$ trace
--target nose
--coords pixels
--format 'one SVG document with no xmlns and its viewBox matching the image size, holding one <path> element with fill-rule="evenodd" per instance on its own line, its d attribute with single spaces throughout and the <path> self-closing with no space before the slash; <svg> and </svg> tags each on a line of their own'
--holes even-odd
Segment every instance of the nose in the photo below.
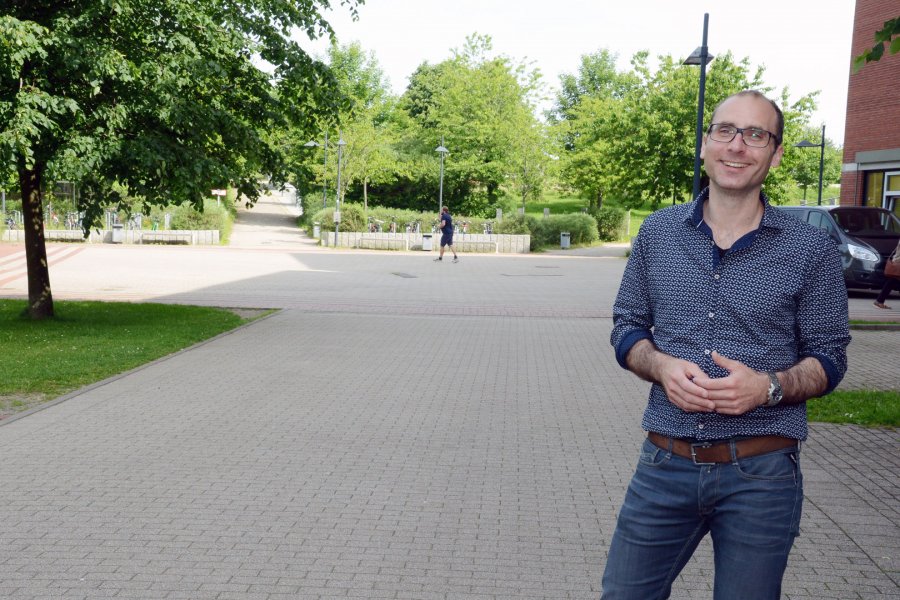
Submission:
<svg viewBox="0 0 900 600">
<path fill-rule="evenodd" d="M 729 144 L 729 150 L 743 150 L 746 146 L 743 138 L 744 132 L 737 132 L 734 137 Z"/>
</svg>

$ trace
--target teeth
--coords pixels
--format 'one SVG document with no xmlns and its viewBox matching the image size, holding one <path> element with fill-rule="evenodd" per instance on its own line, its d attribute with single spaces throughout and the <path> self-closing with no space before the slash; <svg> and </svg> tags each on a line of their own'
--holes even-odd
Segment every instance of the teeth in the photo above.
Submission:
<svg viewBox="0 0 900 600">
<path fill-rule="evenodd" d="M 746 166 L 746 164 L 742 163 L 737 163 L 733 162 L 723 161 L 723 162 L 726 166 L 738 168 L 742 168 Z"/>
</svg>

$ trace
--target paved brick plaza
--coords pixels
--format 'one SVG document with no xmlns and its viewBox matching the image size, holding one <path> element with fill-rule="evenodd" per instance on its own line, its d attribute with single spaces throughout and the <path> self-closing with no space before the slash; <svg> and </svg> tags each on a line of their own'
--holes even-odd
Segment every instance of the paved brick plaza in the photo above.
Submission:
<svg viewBox="0 0 900 600">
<path fill-rule="evenodd" d="M 275 244 L 258 228 L 244 238 L 238 227 L 234 248 L 52 245 L 51 274 L 55 298 L 125 299 L 284 309 L 275 315 L 153 364 L 68 396 L 63 402 L 0 425 L 0 597 L 27 600 L 42 598 L 241 599 L 335 598 L 596 598 L 609 537 L 641 441 L 640 418 L 648 386 L 617 367 L 608 343 L 610 307 L 624 262 L 618 258 L 543 255 L 519 256 L 462 255 L 460 264 L 433 264 L 425 253 L 318 251 L 282 229 Z M 807 494 L 801 530 L 785 581 L 785 598 L 898 598 L 900 435 L 895 431 L 815 424 L 803 454 Z M 855 332 L 846 387 L 900 387 L 895 368 L 900 339 L 896 331 Z M 711 554 L 706 543 L 675 585 L 673 598 L 711 598 Z M 26 282 L 18 269 L 21 247 L 0 246 L 0 297 L 22 296 Z M 871 295 L 851 298 L 853 314 L 870 315 Z"/>
</svg>

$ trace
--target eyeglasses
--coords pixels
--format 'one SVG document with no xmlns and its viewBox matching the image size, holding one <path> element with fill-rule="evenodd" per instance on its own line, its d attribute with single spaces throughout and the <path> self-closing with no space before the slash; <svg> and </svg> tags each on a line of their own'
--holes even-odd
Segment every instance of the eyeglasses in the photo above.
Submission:
<svg viewBox="0 0 900 600">
<path fill-rule="evenodd" d="M 710 139 L 717 142 L 728 143 L 732 141 L 739 132 L 743 143 L 748 146 L 761 148 L 768 146 L 772 139 L 776 139 L 776 145 L 779 143 L 778 138 L 775 134 L 763 129 L 755 128 L 739 128 L 732 125 L 712 123 L 709 127 L 707 132 Z"/>
</svg>

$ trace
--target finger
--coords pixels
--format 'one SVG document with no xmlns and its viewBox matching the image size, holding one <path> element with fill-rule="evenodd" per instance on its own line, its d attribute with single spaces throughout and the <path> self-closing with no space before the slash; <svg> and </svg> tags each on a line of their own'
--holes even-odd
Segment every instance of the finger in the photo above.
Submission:
<svg viewBox="0 0 900 600">
<path fill-rule="evenodd" d="M 693 383 L 701 387 L 709 392 L 723 390 L 728 390 L 734 388 L 735 384 L 734 378 L 731 375 L 726 377 L 718 378 L 712 378 L 706 377 L 694 379 Z M 709 395 L 706 397 L 713 397 Z"/>
<path fill-rule="evenodd" d="M 729 371 L 730 372 L 737 368 L 744 366 L 741 362 L 728 358 L 715 351 L 711 353 L 712 360 L 719 366 Z"/>
</svg>

